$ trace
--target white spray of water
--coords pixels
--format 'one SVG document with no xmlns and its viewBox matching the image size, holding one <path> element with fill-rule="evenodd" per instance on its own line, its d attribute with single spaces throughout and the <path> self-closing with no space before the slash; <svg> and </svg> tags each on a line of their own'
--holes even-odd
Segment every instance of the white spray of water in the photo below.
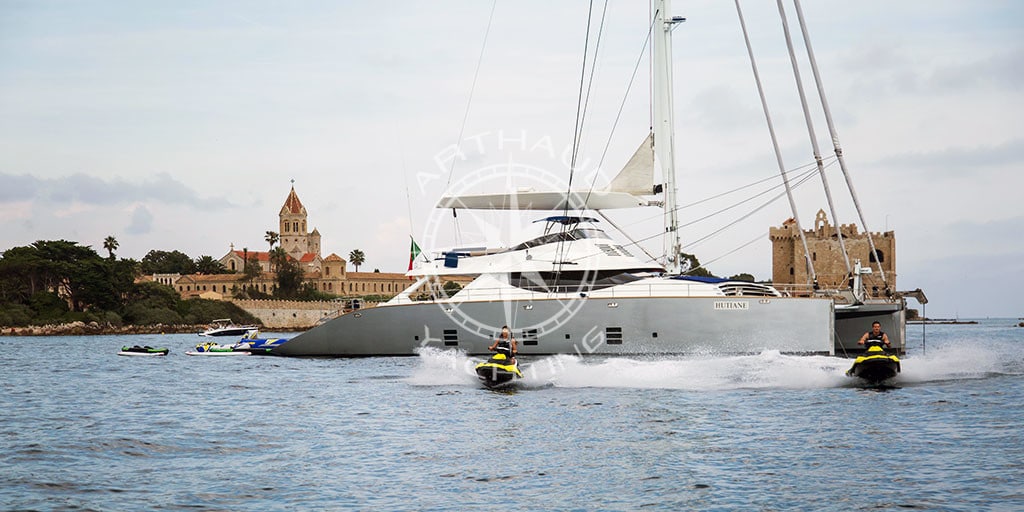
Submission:
<svg viewBox="0 0 1024 512">
<path fill-rule="evenodd" d="M 619 357 L 556 355 L 538 358 L 520 357 L 524 378 L 519 387 L 536 388 L 550 386 L 568 388 L 602 387 L 607 388 L 673 389 L 701 391 L 739 389 L 808 389 L 856 386 L 864 383 L 845 376 L 845 371 L 853 364 L 851 359 L 826 356 L 793 356 L 781 354 L 777 351 L 766 351 L 756 355 L 728 356 L 707 356 Z M 1004 363 L 997 351 L 956 346 L 903 358 L 902 373 L 892 381 L 892 385 L 913 384 L 971 378 L 984 378 L 1002 370 Z M 425 347 L 420 351 L 418 365 L 407 381 L 415 385 L 480 385 L 472 368 L 481 360 L 457 351 Z"/>
<path fill-rule="evenodd" d="M 412 374 L 406 381 L 414 385 L 473 385 L 477 383 L 478 379 L 473 371 L 476 361 L 471 360 L 465 353 L 453 350 L 446 350 L 433 347 L 424 347 L 418 350 L 419 359 L 418 364 Z"/>
</svg>

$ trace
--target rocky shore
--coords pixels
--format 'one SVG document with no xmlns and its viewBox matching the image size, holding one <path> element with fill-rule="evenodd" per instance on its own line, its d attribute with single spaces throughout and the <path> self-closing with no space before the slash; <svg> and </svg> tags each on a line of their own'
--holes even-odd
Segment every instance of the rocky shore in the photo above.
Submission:
<svg viewBox="0 0 1024 512">
<path fill-rule="evenodd" d="M 18 327 L 0 327 L 0 335 L 9 336 L 50 336 L 73 335 L 105 335 L 128 334 L 158 334 L 181 333 L 200 333 L 209 327 L 203 324 L 195 325 L 166 325 L 162 324 L 150 325 L 132 325 L 116 326 L 108 323 L 102 324 L 95 322 L 86 323 L 79 321 L 65 324 Z"/>
</svg>

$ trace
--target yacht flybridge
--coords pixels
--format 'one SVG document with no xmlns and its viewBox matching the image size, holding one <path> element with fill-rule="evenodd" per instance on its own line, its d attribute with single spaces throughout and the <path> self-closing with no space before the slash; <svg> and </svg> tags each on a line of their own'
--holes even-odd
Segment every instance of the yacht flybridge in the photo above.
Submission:
<svg viewBox="0 0 1024 512">
<path fill-rule="evenodd" d="M 607 188 L 597 190 L 523 191 L 441 197 L 437 208 L 459 210 L 542 210 L 535 225 L 539 232 L 499 247 L 453 247 L 441 251 L 409 272 L 410 286 L 391 300 L 376 307 L 348 312 L 300 335 L 275 349 L 275 354 L 325 356 L 413 355 L 422 347 L 452 348 L 471 354 L 483 354 L 502 327 L 508 325 L 519 342 L 519 354 L 665 354 L 781 352 L 831 354 L 835 352 L 836 310 L 834 299 L 818 296 L 785 296 L 771 286 L 739 281 L 682 276 L 676 197 L 670 40 L 673 27 L 683 19 L 668 16 L 667 0 L 656 0 L 652 18 L 653 125 L 640 147 Z M 660 264 L 640 255 L 637 243 L 621 244 L 603 229 L 602 209 L 660 207 L 664 209 L 664 254 Z M 451 296 L 439 292 L 440 285 L 455 276 L 471 281 Z M 660 171 L 661 183 L 654 183 L 655 169 Z"/>
</svg>

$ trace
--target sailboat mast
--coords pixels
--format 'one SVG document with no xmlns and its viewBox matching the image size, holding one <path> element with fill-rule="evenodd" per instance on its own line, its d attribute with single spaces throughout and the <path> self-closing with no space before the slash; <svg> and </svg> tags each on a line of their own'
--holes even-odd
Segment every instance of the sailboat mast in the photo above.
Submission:
<svg viewBox="0 0 1024 512">
<path fill-rule="evenodd" d="M 653 47 L 653 122 L 655 157 L 660 163 L 664 184 L 664 210 L 666 268 L 670 274 L 679 274 L 681 270 L 681 242 L 678 229 L 677 190 L 675 173 L 674 140 L 674 116 L 672 92 L 672 78 L 671 33 L 675 24 L 682 22 L 684 18 L 674 18 L 669 15 L 670 7 L 670 0 L 654 0 Z"/>
</svg>

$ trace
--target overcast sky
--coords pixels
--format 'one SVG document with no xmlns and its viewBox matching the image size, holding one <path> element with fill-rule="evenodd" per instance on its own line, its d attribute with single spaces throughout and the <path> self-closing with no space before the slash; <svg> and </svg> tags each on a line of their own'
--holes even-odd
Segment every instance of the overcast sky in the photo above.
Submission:
<svg viewBox="0 0 1024 512">
<path fill-rule="evenodd" d="M 394 2 L 67 2 L 0 0 L 0 250 L 42 239 L 71 239 L 101 250 L 104 237 L 114 235 L 121 245 L 117 255 L 139 259 L 153 248 L 221 258 L 231 245 L 265 251 L 264 232 L 277 229 L 277 216 L 294 178 L 296 191 L 322 234 L 324 254 L 364 250 L 367 270 L 405 271 L 410 233 L 423 245 L 467 244 L 520 234 L 536 215 L 461 214 L 456 229 L 449 213 L 432 209 L 446 190 L 496 191 L 512 188 L 566 185 L 587 23 L 587 2 L 498 1 L 485 47 L 490 1 Z M 931 300 L 926 313 L 933 317 L 1024 316 L 1024 176 L 1024 24 L 1024 3 L 1007 1 L 804 1 L 803 6 L 828 98 L 869 229 L 896 231 L 898 289 L 923 288 Z M 688 19 L 674 31 L 676 140 L 680 203 L 689 204 L 778 174 L 732 1 L 675 1 L 672 11 Z M 618 1 L 607 9 L 573 183 L 600 186 L 616 173 L 645 135 L 649 124 L 649 66 L 645 56 L 629 95 L 625 91 L 644 43 L 650 13 L 644 3 Z M 813 160 L 774 1 L 742 3 L 788 169 L 798 169 Z M 720 276 L 744 272 L 770 279 L 769 229 L 792 215 L 781 199 L 700 244 L 686 246 Z M 659 210 L 608 213 L 632 238 L 650 238 L 662 230 Z M 745 215 L 762 201 L 756 200 L 683 228 L 684 243 L 692 243 Z M 796 189 L 800 221 L 808 229 L 825 200 L 818 177 Z M 680 211 L 683 223 L 691 222 L 777 184 L 778 180 Z M 858 222 L 837 165 L 827 169 L 842 223 Z M 817 138 L 826 156 L 833 150 L 816 96 L 811 95 Z M 603 3 L 595 2 L 590 50 L 594 49 Z M 797 46 L 805 82 L 814 91 L 802 44 Z M 786 2 L 791 28 L 799 37 L 792 2 Z M 654 254 L 662 251 L 657 236 L 643 245 Z M 460 158 L 449 158 L 461 132 Z M 471 87 L 483 47 L 476 87 Z"/>
</svg>

